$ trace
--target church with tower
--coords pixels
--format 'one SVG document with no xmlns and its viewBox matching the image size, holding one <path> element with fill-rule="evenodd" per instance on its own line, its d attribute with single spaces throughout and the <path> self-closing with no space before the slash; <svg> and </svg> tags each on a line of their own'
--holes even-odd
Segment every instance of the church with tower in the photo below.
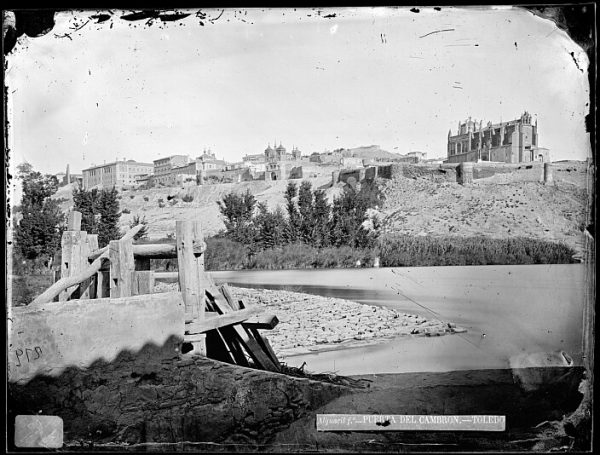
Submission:
<svg viewBox="0 0 600 455">
<path fill-rule="evenodd" d="M 284 161 L 299 161 L 301 158 L 301 152 L 298 148 L 294 146 L 290 154 L 286 149 L 281 142 L 276 147 L 276 142 L 273 143 L 275 148 L 271 148 L 270 142 L 264 152 L 265 158 L 265 163 L 274 163 Z"/>
<path fill-rule="evenodd" d="M 484 126 L 482 121 L 472 120 L 470 116 L 465 122 L 459 122 L 456 134 L 448 131 L 447 154 L 446 163 L 474 162 L 483 161 L 511 163 L 550 162 L 549 150 L 539 146 L 537 119 L 533 124 L 531 115 L 526 110 L 519 119 L 493 124 L 489 122 Z"/>
</svg>

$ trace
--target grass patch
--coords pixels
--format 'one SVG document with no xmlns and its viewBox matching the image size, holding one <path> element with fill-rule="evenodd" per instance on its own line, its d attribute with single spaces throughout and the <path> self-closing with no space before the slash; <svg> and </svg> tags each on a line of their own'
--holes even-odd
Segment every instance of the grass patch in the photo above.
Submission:
<svg viewBox="0 0 600 455">
<path fill-rule="evenodd" d="M 505 239 L 497 239 L 480 236 L 476 237 L 424 237 L 392 234 L 383 236 L 378 240 L 381 257 L 381 266 L 393 267 L 404 266 L 452 266 L 475 265 L 509 265 L 532 264 L 561 264 L 578 262 L 572 258 L 577 253 L 566 244 L 522 237 L 517 237 Z"/>
<path fill-rule="evenodd" d="M 293 244 L 263 250 L 253 251 L 250 247 L 226 238 L 210 238 L 206 240 L 207 246 L 205 265 L 207 270 L 230 270 L 253 269 L 267 270 L 333 268 L 373 267 L 376 258 L 380 257 L 380 267 L 493 265 L 554 264 L 565 264 L 578 262 L 572 258 L 577 253 L 565 244 L 521 237 L 505 239 L 496 239 L 484 237 L 422 237 L 403 235 L 385 235 L 380 238 L 375 248 L 328 247 L 319 249 L 305 244 Z"/>
</svg>

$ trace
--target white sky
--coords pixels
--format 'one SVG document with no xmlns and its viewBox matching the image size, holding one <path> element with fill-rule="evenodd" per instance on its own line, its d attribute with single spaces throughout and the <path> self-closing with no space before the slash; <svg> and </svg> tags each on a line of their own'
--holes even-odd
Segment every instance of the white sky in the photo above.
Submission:
<svg viewBox="0 0 600 455">
<path fill-rule="evenodd" d="M 42 172 L 57 173 L 70 164 L 71 172 L 80 172 L 85 167 L 124 158 L 147 162 L 173 154 L 200 155 L 205 147 L 228 161 L 239 161 L 245 153 L 262 153 L 268 144 L 281 141 L 290 151 L 294 144 L 305 154 L 343 147 L 377 144 L 391 152 L 426 151 L 429 157 L 445 157 L 448 130 L 467 117 L 495 122 L 517 118 L 525 109 L 538 119 L 540 145 L 549 148 L 552 160 L 587 158 L 589 147 L 584 122 L 589 94 L 587 75 L 588 60 L 581 48 L 551 22 L 520 9 L 445 9 L 422 8 L 418 15 L 406 9 L 368 8 L 324 10 L 320 17 L 311 9 L 225 11 L 220 20 L 200 26 L 195 15 L 178 22 L 146 24 L 118 19 L 119 12 L 105 24 L 89 24 L 69 39 L 56 37 L 95 12 L 59 13 L 53 32 L 39 38 L 22 37 L 8 59 L 7 82 L 9 87 L 10 143 L 13 166 L 25 160 Z M 329 19 L 321 17 L 334 12 L 338 15 Z M 449 31 L 422 36 L 444 28 Z M 206 10 L 214 18 L 220 11 Z"/>
</svg>

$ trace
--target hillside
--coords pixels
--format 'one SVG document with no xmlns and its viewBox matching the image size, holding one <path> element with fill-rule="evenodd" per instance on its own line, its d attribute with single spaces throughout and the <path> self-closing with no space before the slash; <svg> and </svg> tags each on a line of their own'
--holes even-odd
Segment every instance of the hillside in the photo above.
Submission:
<svg viewBox="0 0 600 455">
<path fill-rule="evenodd" d="M 579 252 L 583 252 L 583 239 L 582 228 L 585 224 L 587 197 L 587 173 L 585 164 L 578 162 L 561 162 L 554 165 L 554 184 L 546 185 L 533 181 L 528 173 L 539 172 L 535 170 L 519 170 L 515 167 L 511 173 L 505 169 L 488 177 L 475 179 L 471 186 L 463 186 L 433 173 L 425 173 L 409 177 L 397 176 L 390 180 L 382 180 L 386 201 L 382 209 L 384 216 L 384 230 L 412 235 L 453 236 L 465 236 L 481 235 L 497 238 L 523 236 L 547 240 L 564 242 Z"/>
<path fill-rule="evenodd" d="M 221 217 L 217 203 L 227 194 L 233 191 L 242 193 L 248 190 L 255 196 L 258 202 L 266 203 L 268 207 L 272 209 L 285 204 L 284 193 L 288 181 L 260 181 L 166 188 L 156 188 L 145 190 L 123 190 L 120 194 L 120 207 L 123 212 L 120 221 L 120 225 L 123 231 L 128 227 L 135 215 L 146 218 L 148 225 L 148 235 L 152 238 L 162 238 L 175 232 L 175 220 L 188 220 L 197 219 L 201 220 L 205 236 L 211 236 L 225 228 Z M 53 197 L 67 199 L 60 205 L 64 211 L 68 211 L 72 204 L 72 186 L 67 186 L 60 189 Z M 314 189 L 330 187 L 331 177 L 330 172 L 328 176 L 308 177 Z M 341 189 L 329 188 L 328 194 L 331 200 Z M 183 196 L 194 198 L 189 202 L 183 202 Z M 161 199 L 164 207 L 159 206 Z"/>
<path fill-rule="evenodd" d="M 579 162 L 555 163 L 554 184 L 546 185 L 530 180 L 535 169 L 527 171 L 507 168 L 480 172 L 470 187 L 458 185 L 450 172 L 445 174 L 436 166 L 405 166 L 404 175 L 396 175 L 392 180 L 380 179 L 386 201 L 381 209 L 384 230 L 412 235 L 461 236 L 483 235 L 498 238 L 525 236 L 563 242 L 581 252 L 583 248 L 581 228 L 585 222 L 587 191 L 586 164 Z M 272 208 L 285 203 L 283 195 L 288 181 L 256 181 L 241 183 L 122 191 L 120 200 L 121 208 L 124 212 L 121 218 L 121 228 L 126 228 L 136 214 L 146 218 L 149 223 L 149 236 L 153 238 L 163 237 L 175 231 L 175 219 L 198 219 L 202 221 L 205 235 L 210 236 L 224 228 L 217 203 L 226 194 L 232 191 L 243 192 L 249 189 L 257 199 Z M 331 186 L 331 169 L 316 168 L 305 174 L 314 187 L 324 189 L 330 201 L 342 191 L 342 184 Z M 70 187 L 63 187 L 54 197 L 68 199 L 62 205 L 65 211 L 72 205 Z M 182 202 L 184 195 L 194 197 L 191 202 Z M 160 198 L 165 207 L 158 207 Z"/>
</svg>

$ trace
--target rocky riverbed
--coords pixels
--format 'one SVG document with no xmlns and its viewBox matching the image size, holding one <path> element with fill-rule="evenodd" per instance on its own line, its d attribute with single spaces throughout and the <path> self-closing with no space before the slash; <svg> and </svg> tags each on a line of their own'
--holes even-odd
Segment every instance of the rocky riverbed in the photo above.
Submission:
<svg viewBox="0 0 600 455">
<path fill-rule="evenodd" d="M 277 354 L 283 358 L 309 351 L 335 349 L 343 346 L 376 342 L 398 336 L 440 336 L 467 331 L 450 322 L 397 312 L 390 309 L 368 305 L 342 299 L 317 296 L 281 290 L 263 290 L 231 287 L 233 295 L 249 304 L 265 306 L 265 310 L 276 315 L 280 322 L 273 330 L 264 331 Z"/>
<path fill-rule="evenodd" d="M 449 321 L 425 318 L 421 316 L 397 312 L 389 309 L 337 298 L 325 297 L 281 290 L 272 290 L 229 287 L 234 298 L 243 300 L 245 304 L 264 306 L 266 312 L 277 315 L 279 323 L 273 330 L 263 330 L 278 357 L 283 358 L 314 351 L 338 349 L 345 347 L 375 343 L 399 336 L 438 336 L 466 332 L 466 330 Z M 177 288 L 177 284 L 156 283 L 155 292 L 171 291 Z"/>
</svg>

